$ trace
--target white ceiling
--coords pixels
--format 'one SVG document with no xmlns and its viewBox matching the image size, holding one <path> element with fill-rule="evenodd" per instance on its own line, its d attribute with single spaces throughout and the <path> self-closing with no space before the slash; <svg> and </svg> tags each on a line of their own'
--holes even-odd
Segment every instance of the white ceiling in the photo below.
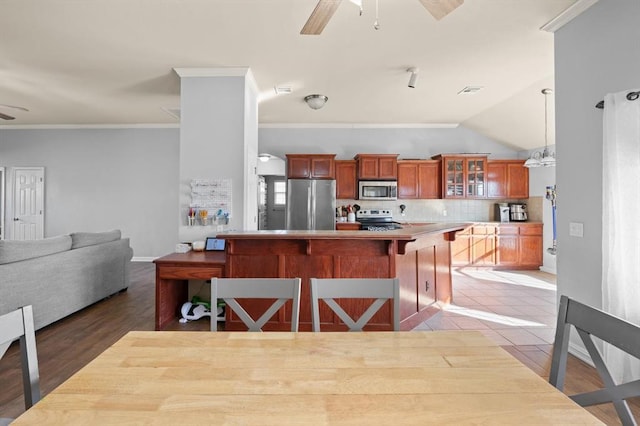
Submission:
<svg viewBox="0 0 640 426">
<path fill-rule="evenodd" d="M 260 91 L 259 124 L 302 124 L 406 125 L 461 124 L 517 149 L 529 149 L 544 146 L 544 97 L 539 90 L 553 86 L 553 34 L 539 29 L 576 0 L 469 0 L 442 20 L 437 22 L 417 0 L 379 0 L 380 30 L 374 30 L 375 0 L 364 0 L 364 15 L 359 17 L 356 5 L 344 0 L 322 34 L 314 36 L 298 34 L 317 1 L 308 0 L 2 0 L 0 8 L 0 103 L 27 107 L 29 113 L 0 107 L 0 111 L 17 117 L 12 121 L 0 121 L 0 125 L 170 124 L 178 121 L 164 110 L 179 107 L 179 79 L 172 69 L 179 67 L 250 67 Z M 301 99 L 312 92 L 327 95 L 330 100 L 322 110 L 310 110 Z M 407 88 L 409 66 L 420 70 L 416 89 Z M 485 87 L 475 95 L 460 96 L 456 93 L 470 84 Z M 275 97 L 274 86 L 289 85 L 294 93 Z M 549 144 L 554 143 L 551 130 Z"/>
</svg>

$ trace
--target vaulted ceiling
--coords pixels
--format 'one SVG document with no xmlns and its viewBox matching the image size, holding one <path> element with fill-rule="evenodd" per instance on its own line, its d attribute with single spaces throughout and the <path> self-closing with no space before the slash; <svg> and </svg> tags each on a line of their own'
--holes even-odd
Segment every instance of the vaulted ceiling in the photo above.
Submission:
<svg viewBox="0 0 640 426">
<path fill-rule="evenodd" d="M 0 105 L 0 112 L 16 117 L 11 121 L 0 120 L 0 130 L 5 126 L 116 124 L 177 124 L 179 120 L 165 111 L 179 107 L 179 79 L 172 69 L 179 67 L 250 67 L 260 92 L 259 124 L 307 124 L 327 126 L 333 124 L 419 126 L 460 124 L 520 150 L 544 146 L 544 97 L 539 90 L 553 86 L 553 34 L 539 29 L 572 4 L 575 0 L 469 0 L 439 21 L 433 18 L 417 0 L 364 0 L 362 17 L 357 6 L 344 0 L 320 35 L 300 35 L 300 31 L 318 0 L 3 0 L 0 9 L 0 104 L 26 107 L 28 112 Z M 313 92 L 326 95 L 329 99 L 323 109 L 311 110 L 302 99 Z M 410 66 L 419 69 L 416 88 L 408 88 Z M 472 95 L 458 95 L 466 86 L 479 86 L 483 89 Z M 291 94 L 276 95 L 274 87 L 290 87 Z M 377 2 L 379 29 L 374 29 Z M 549 108 L 553 115 L 553 96 Z"/>
</svg>

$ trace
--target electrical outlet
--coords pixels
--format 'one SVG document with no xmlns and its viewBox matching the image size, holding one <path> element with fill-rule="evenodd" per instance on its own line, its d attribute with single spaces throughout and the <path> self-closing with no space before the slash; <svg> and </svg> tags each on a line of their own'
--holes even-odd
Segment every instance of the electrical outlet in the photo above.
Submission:
<svg viewBox="0 0 640 426">
<path fill-rule="evenodd" d="M 583 223 L 574 222 L 570 222 L 569 233 L 570 236 L 579 237 L 583 237 L 584 235 L 584 228 Z"/>
<path fill-rule="evenodd" d="M 446 209 L 442 210 L 442 216 L 446 217 L 448 213 Z"/>
</svg>

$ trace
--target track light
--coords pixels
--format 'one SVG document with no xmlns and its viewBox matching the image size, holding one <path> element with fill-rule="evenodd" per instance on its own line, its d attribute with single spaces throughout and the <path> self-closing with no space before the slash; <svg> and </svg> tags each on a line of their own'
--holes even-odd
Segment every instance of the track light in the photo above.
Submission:
<svg viewBox="0 0 640 426">
<path fill-rule="evenodd" d="M 308 105 L 311 108 L 315 110 L 322 108 L 324 106 L 328 99 L 328 97 L 324 95 L 316 94 L 313 94 L 305 96 L 304 100 Z"/>
<path fill-rule="evenodd" d="M 417 80 L 418 74 L 419 69 L 415 67 L 410 67 L 412 68 L 407 69 L 407 72 L 411 73 L 411 74 L 408 85 L 409 88 L 415 88 Z"/>
</svg>

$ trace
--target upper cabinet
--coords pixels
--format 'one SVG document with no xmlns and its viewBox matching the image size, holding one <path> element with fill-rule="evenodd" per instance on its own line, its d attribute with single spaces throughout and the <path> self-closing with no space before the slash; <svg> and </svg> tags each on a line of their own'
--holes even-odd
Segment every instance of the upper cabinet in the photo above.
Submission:
<svg viewBox="0 0 640 426">
<path fill-rule="evenodd" d="M 397 180 L 397 160 L 398 154 L 359 154 L 354 158 L 357 162 L 357 176 L 358 180 Z"/>
<path fill-rule="evenodd" d="M 335 154 L 286 154 L 287 160 L 287 177 L 291 179 L 335 179 Z"/>
<path fill-rule="evenodd" d="M 457 155 L 439 155 L 432 158 L 441 161 L 442 170 L 442 198 L 487 198 L 487 156 L 470 155 Z"/>
<path fill-rule="evenodd" d="M 524 160 L 489 160 L 487 164 L 488 197 L 500 199 L 523 199 L 529 197 L 529 169 L 524 167 Z"/>
<path fill-rule="evenodd" d="M 441 162 L 436 160 L 399 160 L 397 165 L 398 195 L 398 199 L 436 199 L 441 198 L 441 193 L 440 176 L 441 172 L 440 167 Z"/>
<path fill-rule="evenodd" d="M 336 199 L 357 199 L 357 164 L 355 160 L 336 160 L 335 163 L 336 185 Z"/>
</svg>

